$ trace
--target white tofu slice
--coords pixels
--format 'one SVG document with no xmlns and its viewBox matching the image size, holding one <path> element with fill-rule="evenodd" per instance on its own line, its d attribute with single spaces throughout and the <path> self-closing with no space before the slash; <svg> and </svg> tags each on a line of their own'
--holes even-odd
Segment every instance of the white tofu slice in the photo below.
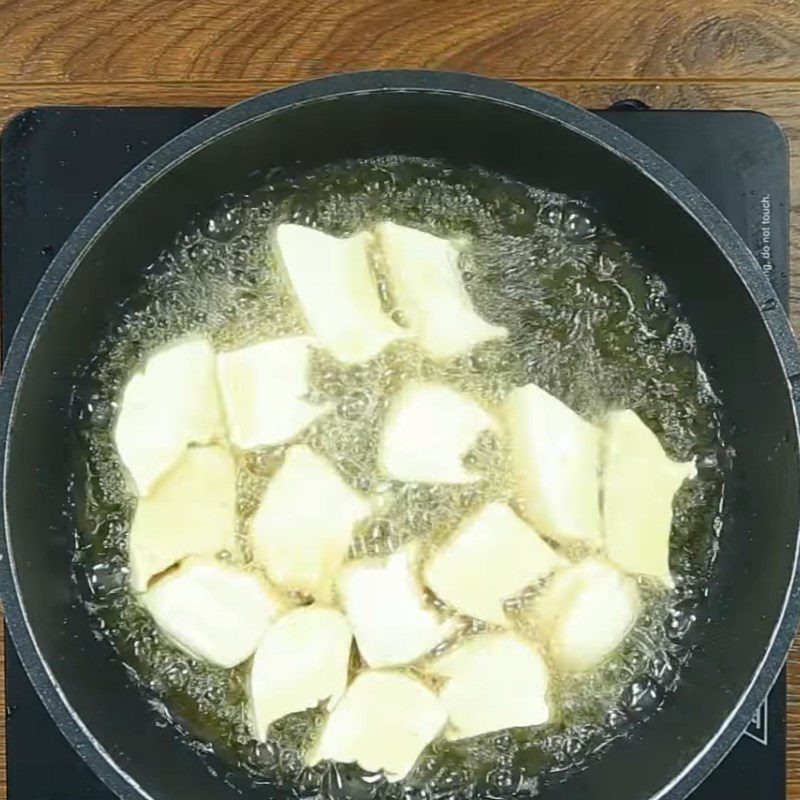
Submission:
<svg viewBox="0 0 800 800">
<path fill-rule="evenodd" d="M 436 358 L 449 358 L 467 351 L 483 341 L 505 337 L 508 333 L 506 328 L 488 323 L 477 314 L 462 282 L 458 265 L 459 251 L 452 241 L 412 228 L 401 226 L 391 222 L 384 222 L 376 228 L 385 258 L 396 303 L 407 319 L 411 329 L 418 338 L 423 348 Z"/>
<path fill-rule="evenodd" d="M 318 599 L 326 597 L 348 550 L 355 524 L 369 516 L 371 510 L 369 502 L 346 484 L 333 465 L 304 445 L 296 445 L 287 451 L 284 462 L 268 484 L 250 526 L 250 537 L 254 559 L 263 566 L 271 580 L 284 589 L 304 592 Z"/>
<path fill-rule="evenodd" d="M 669 548 L 673 497 L 684 481 L 696 474 L 693 461 L 683 463 L 675 462 L 667 456 L 657 438 L 632 410 L 610 413 L 606 423 L 605 454 L 602 486 L 606 555 L 625 572 L 650 576 L 672 589 L 674 583 L 669 568 Z"/>
<path fill-rule="evenodd" d="M 260 575 L 224 564 L 211 558 L 187 558 L 176 570 L 156 582 L 142 597 L 142 602 L 160 628 L 183 649 L 192 655 L 224 668 L 232 668 L 252 655 L 270 625 L 286 608 L 285 601 Z"/>
<path fill-rule="evenodd" d="M 344 567 L 337 581 L 337 588 L 352 626 L 360 653 L 369 666 L 373 668 L 406 664 L 426 654 L 453 632 L 455 623 L 451 620 L 441 621 L 439 614 L 426 603 L 423 591 L 414 574 L 414 547 L 408 547 L 386 558 L 371 558 L 355 562 Z"/>
<path fill-rule="evenodd" d="M 134 374 L 123 391 L 114 431 L 114 441 L 122 462 L 130 474 L 140 496 L 148 494 L 161 476 L 174 465 L 189 444 L 206 444 L 225 436 L 225 426 L 216 379 L 215 355 L 210 342 L 200 339 L 189 339 L 156 352 L 148 358 L 142 371 Z"/>
<path fill-rule="evenodd" d="M 489 633 L 467 640 L 456 649 L 437 660 L 431 667 L 433 672 L 447 680 L 438 695 L 447 710 L 449 721 L 447 739 L 456 740 L 504 729 L 542 725 L 550 719 L 548 699 L 549 676 L 545 661 L 537 647 L 513 633 Z"/>
<path fill-rule="evenodd" d="M 371 233 L 362 232 L 347 238 L 338 238 L 314 229 L 294 224 L 282 224 L 277 227 L 275 238 L 277 251 L 309 327 L 322 346 L 344 363 L 357 363 L 373 357 L 389 343 L 409 335 L 382 311 L 376 283 L 370 267 L 369 248 L 373 241 Z"/>
<path fill-rule="evenodd" d="M 508 625 L 502 602 L 566 563 L 534 530 L 525 523 L 505 504 L 494 502 L 486 505 L 476 514 L 462 522 L 454 534 L 433 556 L 427 564 L 424 573 L 425 583 L 436 595 L 462 613 L 494 624 Z"/>
<path fill-rule="evenodd" d="M 230 440 L 242 449 L 286 443 L 328 409 L 327 405 L 311 403 L 304 399 L 309 391 L 309 369 L 310 349 L 314 341 L 309 337 L 296 336 L 267 341 L 237 350 L 220 353 L 217 357 L 219 379 L 227 420 Z"/>
<path fill-rule="evenodd" d="M 388 671 L 366 671 L 358 675 L 343 697 L 330 714 L 316 746 L 309 755 L 308 763 L 312 765 L 324 759 L 347 763 L 355 762 L 369 772 L 383 771 L 389 780 L 400 780 L 410 772 L 425 747 L 439 734 L 446 722 L 446 712 L 436 695 L 416 680 L 399 673 Z"/>
<path fill-rule="evenodd" d="M 380 467 L 387 476 L 401 481 L 456 484 L 473 482 L 479 477 L 468 471 L 463 464 L 463 457 L 474 444 L 479 433 L 495 427 L 495 419 L 475 401 L 444 385 L 411 381 L 404 386 L 393 399 L 386 419 L 379 450 Z"/>
<path fill-rule="evenodd" d="M 192 447 L 186 450 L 175 466 L 158 483 L 149 495 L 138 500 L 129 535 L 130 584 L 134 592 L 143 592 L 153 577 L 189 555 L 212 555 L 224 550 L 232 550 L 236 547 L 235 497 L 236 472 L 233 457 L 226 448 L 213 445 L 206 447 Z"/>
<path fill-rule="evenodd" d="M 565 543 L 578 540 L 597 546 L 601 540 L 601 523 L 599 501 L 600 431 L 552 395 L 532 383 L 511 391 L 504 402 L 503 412 L 510 433 L 517 484 L 524 503 L 526 517 L 543 534 Z"/>
<path fill-rule="evenodd" d="M 275 622 L 267 631 L 254 656 L 249 678 L 249 694 L 254 736 L 261 741 L 266 741 L 268 729 L 272 722 L 288 714 L 314 707 L 324 699 L 335 704 L 346 689 L 352 637 L 351 629 L 344 615 L 334 609 L 315 605 L 292 610 Z"/>
<path fill-rule="evenodd" d="M 587 559 L 555 574 L 535 602 L 532 609 L 532 617 L 540 632 L 548 642 L 551 656 L 555 664 L 567 670 L 582 671 L 597 666 L 617 649 L 635 623 L 641 608 L 640 594 L 635 580 L 625 575 L 610 564 L 596 559 Z"/>
</svg>

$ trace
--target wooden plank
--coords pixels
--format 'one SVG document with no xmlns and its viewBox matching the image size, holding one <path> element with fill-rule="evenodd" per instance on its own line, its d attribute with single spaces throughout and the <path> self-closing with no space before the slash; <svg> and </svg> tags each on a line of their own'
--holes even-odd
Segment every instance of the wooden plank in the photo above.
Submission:
<svg viewBox="0 0 800 800">
<path fill-rule="evenodd" d="M 0 76 L 5 80 L 68 82 L 79 80 L 203 80 L 224 76 L 227 81 L 270 79 L 288 82 L 324 72 L 386 67 L 418 67 L 468 70 L 490 75 L 534 79 L 650 80 L 657 79 L 794 79 L 800 77 L 800 12 L 795 0 L 658 0 L 463 0 L 455 4 L 439 0 L 250 0 L 241 3 L 224 0 L 8 0 L 0 5 Z"/>
<path fill-rule="evenodd" d="M 284 80 L 260 78 L 272 72 L 254 56 L 262 37 L 260 22 L 242 11 L 233 16 L 243 19 L 236 27 L 227 13 L 225 32 L 210 17 L 209 9 L 223 4 L 204 0 L 193 5 L 201 10 L 192 15 L 189 2 L 135 4 L 140 15 L 131 14 L 132 3 L 48 3 L 38 2 L 0 4 L 0 52 L 0 124 L 28 105 L 49 104 L 224 105 L 281 84 Z M 625 97 L 638 97 L 655 107 L 753 109 L 772 115 L 784 127 L 792 145 L 792 255 L 794 288 L 791 297 L 792 319 L 800 330 L 800 231 L 797 212 L 800 205 L 800 81 L 738 81 L 728 80 L 648 81 L 640 79 L 658 69 L 677 76 L 685 69 L 701 70 L 704 60 L 699 56 L 685 59 L 683 45 L 674 43 L 666 50 L 659 44 L 651 56 L 621 55 L 610 46 L 599 49 L 597 63 L 610 73 L 626 71 L 639 79 L 625 81 L 528 79 L 522 82 L 588 106 L 601 107 Z M 743 30 L 722 12 L 728 7 L 731 15 L 744 4 L 719 2 L 703 5 L 703 15 L 710 14 L 710 30 L 714 29 L 713 7 L 730 23 L 729 51 L 711 41 L 707 46 L 716 54 L 728 52 L 728 59 L 715 59 L 720 75 L 731 77 L 737 68 L 746 75 L 754 40 L 769 55 L 766 68 L 753 69 L 753 74 L 787 78 L 795 73 L 789 50 L 799 46 L 794 29 L 782 16 L 790 4 L 776 3 L 776 18 L 758 36 L 747 26 L 758 22 L 756 14 L 744 15 Z M 800 800 L 800 645 L 796 645 L 789 660 L 788 749 L 788 799 Z M 453 50 L 452 57 L 466 59 L 468 68 L 478 71 L 513 74 L 540 68 L 527 48 L 517 64 L 502 54 L 500 45 L 481 50 L 477 37 L 475 59 L 467 60 L 467 45 Z M 287 22 L 297 40 L 277 62 L 277 74 L 294 78 L 314 72 L 323 60 L 326 68 L 335 68 L 334 48 L 320 56 L 320 62 L 295 63 L 289 53 L 302 52 L 304 14 L 311 13 L 301 5 L 298 10 L 299 21 Z M 568 54 L 563 35 L 549 42 L 554 74 L 602 75 L 600 70 L 580 68 L 587 63 L 585 49 L 581 56 Z M 389 47 L 408 28 L 398 21 L 398 29 L 382 42 L 377 56 L 368 41 L 359 57 L 374 67 L 406 52 Z M 148 54 L 152 64 L 126 63 L 127 57 L 115 57 L 112 44 L 83 36 L 91 28 L 96 38 L 107 32 L 120 50 Z M 335 50 L 343 65 L 354 56 L 360 21 L 350 20 L 346 35 L 349 49 Z M 183 21 L 180 36 L 172 30 L 149 31 L 155 41 L 143 41 L 145 27 L 165 18 Z M 619 48 L 625 43 L 595 13 L 600 5 L 590 0 L 587 12 Z M 669 10 L 683 20 L 694 14 L 683 2 L 661 2 L 659 15 Z M 644 21 L 657 13 L 646 0 L 636 6 L 642 28 L 633 38 L 648 36 Z M 5 737 L 0 733 L 0 797 L 5 797 Z M 98 6 L 97 16 L 81 34 L 81 6 L 88 17 L 88 5 Z M 340 12 L 332 4 L 319 11 L 320 26 L 333 17 L 341 21 Z M 240 52 L 248 23 L 254 25 L 249 54 Z M 60 24 L 73 45 L 59 44 L 55 31 Z M 519 6 L 510 2 L 499 15 L 501 28 L 506 16 Z M 183 42 L 194 58 L 169 50 Z M 505 44 L 509 51 L 520 52 L 519 42 L 510 37 Z M 81 48 L 91 51 L 98 60 L 94 70 Z M 272 4 L 270 14 L 286 13 L 286 5 Z M 547 6 L 554 15 L 556 4 L 534 3 L 537 13 Z M 174 80 L 149 80 L 166 72 L 179 77 Z M 430 4 L 415 2 L 421 19 Z M 215 74 L 232 75 L 236 80 L 212 80 Z M 394 6 L 398 20 L 402 19 L 403 2 Z M 481 4 L 466 2 L 467 16 Z M 461 62 L 433 61 L 427 65 L 454 65 Z M 603 39 L 587 37 L 587 47 Z M 369 13 L 378 14 L 378 7 L 364 6 Z M 8 30 L 9 14 L 18 21 Z M 15 82 L 9 79 L 22 74 L 27 80 Z M 774 28 L 786 27 L 780 38 Z M 105 75 L 117 79 L 110 82 L 101 79 Z M 464 32 L 457 41 L 467 42 Z M 30 71 L 24 60 L 31 58 Z M 687 50 L 699 49 L 698 42 Z M 42 75 L 42 82 L 30 79 Z"/>
</svg>

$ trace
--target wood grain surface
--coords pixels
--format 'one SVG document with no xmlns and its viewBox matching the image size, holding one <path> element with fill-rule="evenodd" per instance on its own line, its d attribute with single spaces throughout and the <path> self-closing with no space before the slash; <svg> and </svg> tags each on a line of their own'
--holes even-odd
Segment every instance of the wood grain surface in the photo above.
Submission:
<svg viewBox="0 0 800 800">
<path fill-rule="evenodd" d="M 0 0 L 0 124 L 24 107 L 45 104 L 222 105 L 286 83 L 337 71 L 393 67 L 413 67 L 464 70 L 515 80 L 588 106 L 602 107 L 619 98 L 638 97 L 654 107 L 754 109 L 773 116 L 787 132 L 792 150 L 792 320 L 800 331 L 800 35 L 800 3 L 789 0 L 459 0 L 159 0 Z M 789 661 L 788 799 L 800 800 L 800 646 L 795 647 Z M 5 796 L 5 740 L 0 733 L 0 792 Z"/>
</svg>

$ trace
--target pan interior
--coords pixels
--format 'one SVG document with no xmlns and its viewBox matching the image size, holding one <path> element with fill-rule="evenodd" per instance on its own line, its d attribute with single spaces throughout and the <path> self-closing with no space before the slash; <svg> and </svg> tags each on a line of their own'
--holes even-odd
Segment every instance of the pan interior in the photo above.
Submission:
<svg viewBox="0 0 800 800">
<path fill-rule="evenodd" d="M 257 748 L 247 729 L 247 662 L 232 672 L 211 668 L 171 647 L 126 589 L 127 539 L 135 502 L 129 493 L 112 440 L 113 410 L 122 388 L 147 354 L 186 335 L 204 335 L 222 350 L 304 331 L 304 323 L 287 294 L 269 244 L 275 224 L 298 221 L 344 236 L 390 218 L 474 243 L 462 273 L 481 317 L 506 325 L 510 339 L 480 347 L 466 358 L 441 363 L 426 359 L 414 344 L 391 348 L 359 369 L 346 368 L 319 352 L 312 365 L 313 396 L 337 409 L 332 418 L 305 431 L 298 440 L 325 454 L 357 491 L 381 492 L 383 512 L 370 528 L 359 532 L 351 548 L 352 557 L 388 555 L 412 540 L 430 548 L 484 503 L 513 495 L 503 455 L 494 439 L 474 455 L 489 467 L 488 480 L 476 485 L 388 488 L 374 460 L 385 408 L 403 380 L 445 382 L 496 408 L 510 389 L 532 381 L 558 396 L 585 417 L 601 424 L 607 409 L 634 408 L 658 434 L 675 460 L 697 460 L 701 473 L 678 496 L 671 565 L 680 588 L 667 596 L 654 583 L 642 581 L 647 609 L 619 657 L 589 674 L 554 673 L 554 723 L 543 728 L 488 734 L 458 745 L 437 744 L 407 782 L 470 797 L 484 784 L 526 786 L 551 769 L 576 768 L 665 702 L 691 652 L 689 633 L 702 604 L 722 522 L 723 481 L 732 454 L 723 442 L 719 404 L 696 357 L 693 332 L 672 302 L 662 281 L 641 268 L 592 210 L 561 195 L 530 188 L 476 168 L 453 168 L 437 160 L 387 157 L 346 162 L 302 175 L 275 175 L 246 201 L 226 203 L 156 264 L 137 303 L 127 305 L 75 388 L 79 435 L 87 454 L 77 476 L 79 577 L 90 589 L 86 604 L 143 684 L 198 737 L 207 738 L 253 775 L 279 783 L 327 783 L 325 770 L 303 770 L 303 756 L 325 716 L 322 708 L 296 714 L 273 726 L 269 742 Z M 286 450 L 279 445 L 248 452 L 239 457 L 239 530 L 246 531 L 264 488 Z M 534 594 L 519 601 L 519 624 Z"/>
</svg>

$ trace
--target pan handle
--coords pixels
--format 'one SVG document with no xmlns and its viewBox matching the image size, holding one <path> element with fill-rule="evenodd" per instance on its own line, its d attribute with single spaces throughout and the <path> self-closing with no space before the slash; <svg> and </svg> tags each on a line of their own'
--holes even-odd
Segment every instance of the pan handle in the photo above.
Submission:
<svg viewBox="0 0 800 800">
<path fill-rule="evenodd" d="M 651 110 L 650 106 L 638 99 L 634 98 L 626 98 L 614 102 L 609 106 L 607 110 L 612 111 L 646 111 Z"/>
</svg>

